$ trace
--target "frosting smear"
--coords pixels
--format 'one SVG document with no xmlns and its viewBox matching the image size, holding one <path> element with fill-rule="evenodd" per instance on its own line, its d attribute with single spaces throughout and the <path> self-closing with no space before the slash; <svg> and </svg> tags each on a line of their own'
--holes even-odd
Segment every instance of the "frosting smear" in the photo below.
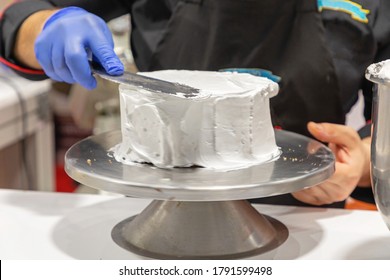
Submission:
<svg viewBox="0 0 390 280">
<path fill-rule="evenodd" d="M 180 97 L 151 91 L 129 85 L 121 84 L 119 88 L 120 95 L 122 142 L 114 148 L 114 155 L 117 160 L 126 164 L 143 163 L 151 163 L 157 167 L 166 168 L 198 166 L 215 169 L 224 169 L 228 170 L 241 168 L 262 163 L 277 157 L 280 153 L 275 141 L 275 137 L 270 115 L 269 99 L 277 94 L 279 88 L 276 83 L 268 79 L 243 73 L 177 70 L 165 70 L 152 72 L 138 73 L 147 76 L 191 86 L 199 89 L 207 98 L 193 100 Z"/>
</svg>

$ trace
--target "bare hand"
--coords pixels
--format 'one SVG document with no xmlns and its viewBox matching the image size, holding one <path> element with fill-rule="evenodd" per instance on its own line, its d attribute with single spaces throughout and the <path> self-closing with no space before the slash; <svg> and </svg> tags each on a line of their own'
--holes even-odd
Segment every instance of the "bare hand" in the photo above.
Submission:
<svg viewBox="0 0 390 280">
<path fill-rule="evenodd" d="M 335 173 L 328 180 L 310 188 L 299 191 L 292 194 L 296 199 L 309 204 L 316 205 L 330 204 L 344 200 L 349 196 L 358 184 L 369 185 L 370 179 L 369 173 L 370 159 L 370 148 L 369 141 L 362 141 L 355 130 L 347 126 L 327 123 L 317 124 L 311 121 L 308 125 L 308 130 L 314 137 L 320 141 L 329 143 L 329 147 L 333 152 L 336 158 L 335 169 Z"/>
</svg>

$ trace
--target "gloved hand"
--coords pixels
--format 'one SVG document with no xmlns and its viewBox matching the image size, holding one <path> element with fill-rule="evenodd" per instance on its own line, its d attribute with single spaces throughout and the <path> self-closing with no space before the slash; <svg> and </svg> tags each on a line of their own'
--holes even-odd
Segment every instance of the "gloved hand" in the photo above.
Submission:
<svg viewBox="0 0 390 280">
<path fill-rule="evenodd" d="M 47 75 L 54 80 L 70 83 L 78 83 L 88 89 L 92 89 L 96 87 L 96 80 L 91 73 L 89 63 L 89 59 L 91 55 L 104 67 L 108 74 L 113 75 L 121 75 L 125 68 L 113 50 L 114 45 L 111 33 L 106 24 L 102 19 L 78 7 L 69 7 L 60 10 L 51 16 L 45 23 L 42 31 L 35 42 L 35 50 L 36 58 Z"/>
</svg>

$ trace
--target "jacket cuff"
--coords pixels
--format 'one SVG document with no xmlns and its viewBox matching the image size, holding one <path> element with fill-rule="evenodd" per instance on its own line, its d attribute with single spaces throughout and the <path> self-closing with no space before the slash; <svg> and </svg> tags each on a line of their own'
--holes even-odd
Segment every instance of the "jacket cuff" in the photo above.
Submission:
<svg viewBox="0 0 390 280">
<path fill-rule="evenodd" d="M 12 69 L 22 76 L 32 79 L 42 79 L 47 78 L 42 71 L 27 68 L 16 61 L 12 56 L 13 50 L 15 43 L 17 32 L 24 20 L 32 14 L 41 10 L 52 9 L 55 7 L 46 1 L 27 1 L 13 4 L 6 9 L 2 15 L 0 30 L 1 37 L 0 54 L 1 57 L 0 62 L 4 64 Z"/>
<path fill-rule="evenodd" d="M 364 126 L 360 129 L 359 129 L 358 133 L 361 139 L 368 137 L 372 136 L 371 135 L 371 128 L 372 124 L 371 121 L 368 121 L 365 126 Z"/>
</svg>

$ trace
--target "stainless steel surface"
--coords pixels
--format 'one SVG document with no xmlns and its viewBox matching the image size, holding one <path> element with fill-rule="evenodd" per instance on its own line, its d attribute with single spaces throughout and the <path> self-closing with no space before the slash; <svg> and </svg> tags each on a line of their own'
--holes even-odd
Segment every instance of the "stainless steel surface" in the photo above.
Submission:
<svg viewBox="0 0 390 280">
<path fill-rule="evenodd" d="M 390 73 L 388 77 L 384 76 L 378 77 L 377 72 L 379 72 L 384 65 L 384 61 L 374 66 L 369 68 L 372 72 L 367 73 L 366 77 L 377 84 L 377 90 L 374 91 L 372 121 L 373 125 L 371 151 L 371 172 L 374 195 L 377 206 L 386 224 L 390 228 Z M 390 61 L 385 62 L 390 64 Z"/>
<path fill-rule="evenodd" d="M 287 239 L 288 231 L 284 225 L 269 217 L 265 217 L 256 211 L 245 199 L 287 193 L 320 183 L 332 175 L 334 171 L 334 158 L 332 152 L 324 145 L 316 141 L 294 133 L 283 131 L 276 131 L 276 141 L 282 152 L 278 159 L 248 168 L 231 171 L 221 171 L 203 168 L 185 168 L 163 169 L 144 164 L 125 165 L 115 161 L 110 149 L 121 141 L 121 134 L 118 130 L 85 139 L 70 148 L 65 157 L 65 169 L 72 178 L 86 185 L 103 190 L 131 196 L 152 198 L 156 199 L 138 216 L 126 219 L 113 228 L 112 234 L 113 240 L 122 247 L 138 254 L 154 258 L 183 259 L 221 259 L 242 258 L 266 252 L 280 245 Z"/>
<path fill-rule="evenodd" d="M 276 248 L 288 238 L 288 230 L 283 224 L 276 220 L 262 215 L 247 202 L 241 201 L 211 202 L 188 202 L 166 201 L 154 201 L 139 215 L 125 220 L 114 227 L 112 234 L 113 240 L 120 246 L 137 254 L 160 259 L 230 259 L 243 258 L 263 253 Z"/>
<path fill-rule="evenodd" d="M 203 98 L 208 97 L 200 93 L 199 89 L 194 88 L 189 86 L 177 83 L 173 83 L 161 80 L 140 75 L 125 71 L 122 75 L 117 76 L 109 75 L 101 66 L 96 63 L 91 63 L 91 69 L 94 74 L 96 74 L 105 79 L 116 83 L 132 85 L 156 92 L 163 93 L 185 98 Z"/>
<path fill-rule="evenodd" d="M 291 192 L 320 183 L 330 177 L 334 171 L 334 157 L 331 151 L 324 145 L 316 141 L 294 133 L 283 131 L 276 131 L 276 141 L 282 152 L 280 157 L 273 161 L 243 169 L 228 171 L 221 171 L 203 168 L 185 168 L 163 169 L 145 164 L 126 165 L 118 162 L 113 158 L 110 149 L 121 141 L 121 134 L 118 130 L 84 139 L 69 149 L 65 157 L 65 169 L 69 176 L 81 183 L 88 186 L 106 191 L 113 192 L 135 197 L 143 197 L 164 200 L 189 201 L 222 201 L 263 197 Z"/>
</svg>

